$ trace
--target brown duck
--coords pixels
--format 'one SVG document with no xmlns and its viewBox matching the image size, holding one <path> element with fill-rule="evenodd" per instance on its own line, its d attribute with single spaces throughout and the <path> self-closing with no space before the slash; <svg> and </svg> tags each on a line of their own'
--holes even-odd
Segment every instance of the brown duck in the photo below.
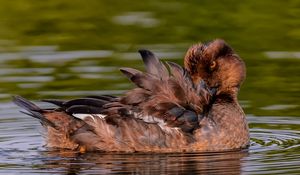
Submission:
<svg viewBox="0 0 300 175">
<path fill-rule="evenodd" d="M 42 109 L 29 101 L 19 96 L 14 96 L 14 102 L 27 111 L 22 112 L 38 119 L 46 129 L 47 135 L 47 146 L 52 148 L 78 150 L 82 152 L 87 151 L 102 151 L 109 152 L 113 151 L 130 152 L 168 152 L 221 151 L 242 149 L 247 147 L 249 143 L 249 134 L 247 122 L 243 111 L 238 102 L 237 97 L 240 86 L 245 78 L 245 64 L 233 50 L 233 49 L 222 40 L 218 39 L 210 43 L 193 45 L 188 51 L 184 59 L 184 68 L 172 62 L 162 63 L 152 52 L 145 50 L 139 50 L 146 67 L 146 73 L 130 68 L 120 68 L 121 72 L 131 80 L 137 87 L 129 91 L 122 98 L 108 95 L 86 97 L 67 101 L 57 100 L 42 100 L 59 106 L 54 109 Z"/>
</svg>

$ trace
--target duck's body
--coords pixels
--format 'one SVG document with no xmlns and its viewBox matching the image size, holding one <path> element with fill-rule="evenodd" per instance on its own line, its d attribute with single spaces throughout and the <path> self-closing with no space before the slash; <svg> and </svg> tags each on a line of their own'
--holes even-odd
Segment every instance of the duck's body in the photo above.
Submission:
<svg viewBox="0 0 300 175">
<path fill-rule="evenodd" d="M 239 86 L 245 77 L 244 64 L 238 56 L 234 55 L 230 47 L 221 40 L 217 40 L 208 45 L 196 45 L 189 50 L 185 59 L 185 69 L 173 63 L 168 63 L 167 67 L 162 63 L 149 51 L 144 50 L 140 51 L 147 69 L 146 73 L 130 68 L 120 69 L 137 87 L 122 97 L 106 96 L 95 96 L 67 101 L 55 100 L 43 100 L 60 106 L 55 109 L 42 109 L 18 95 L 14 99 L 15 103 L 27 110 L 27 114 L 39 119 L 47 131 L 47 147 L 87 151 L 99 151 L 146 152 L 221 151 L 247 148 L 249 141 L 248 126 L 243 111 L 238 103 L 237 96 Z"/>
</svg>

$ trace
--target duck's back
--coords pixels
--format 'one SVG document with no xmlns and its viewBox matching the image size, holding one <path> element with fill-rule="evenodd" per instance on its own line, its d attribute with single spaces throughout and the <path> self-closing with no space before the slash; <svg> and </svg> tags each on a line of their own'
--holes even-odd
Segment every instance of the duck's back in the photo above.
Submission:
<svg viewBox="0 0 300 175">
<path fill-rule="evenodd" d="M 194 133 L 200 126 L 201 121 L 209 105 L 214 92 L 209 89 L 203 81 L 195 85 L 184 68 L 174 63 L 168 63 L 168 67 L 159 61 L 150 51 L 140 51 L 146 66 L 147 72 L 145 73 L 139 71 L 131 68 L 125 68 L 120 70 L 138 87 L 131 90 L 123 97 L 105 96 L 94 96 L 66 101 L 54 100 L 45 100 L 43 101 L 58 105 L 57 109 L 42 109 L 25 99 L 21 97 L 16 96 L 14 100 L 16 104 L 27 110 L 27 114 L 39 119 L 47 130 L 47 145 L 51 147 L 75 149 L 87 151 L 119 151 L 132 152 L 136 151 L 149 152 L 180 152 L 185 150 L 189 150 L 189 146 L 196 141 Z"/>
</svg>

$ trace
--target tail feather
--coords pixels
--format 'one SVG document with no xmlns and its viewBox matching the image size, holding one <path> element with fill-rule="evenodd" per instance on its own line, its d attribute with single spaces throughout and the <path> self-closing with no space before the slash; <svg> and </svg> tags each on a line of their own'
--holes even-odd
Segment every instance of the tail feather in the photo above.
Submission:
<svg viewBox="0 0 300 175">
<path fill-rule="evenodd" d="M 43 110 L 36 105 L 31 102 L 20 96 L 16 95 L 17 96 L 13 96 L 13 102 L 20 107 L 28 111 L 28 112 L 33 111 L 38 111 L 36 112 Z"/>
<path fill-rule="evenodd" d="M 74 117 L 68 114 L 65 110 L 60 108 L 49 110 L 39 108 L 39 107 L 31 102 L 20 96 L 13 96 L 13 102 L 25 110 L 21 112 L 34 118 L 37 118 L 45 128 L 47 133 L 46 136 L 47 141 L 46 142 L 47 147 L 59 148 L 75 150 L 79 148 L 79 145 L 82 145 L 86 147 L 86 149 L 94 150 L 95 149 L 94 145 L 90 143 L 92 141 L 94 142 L 98 136 L 94 133 L 94 129 L 93 125 L 90 125 L 84 121 Z M 51 103 L 62 104 L 60 100 L 45 100 Z M 73 109 L 71 107 L 70 110 L 80 110 L 82 109 L 78 108 L 82 106 L 78 105 L 74 105 Z M 85 110 L 90 110 L 91 107 Z M 102 141 L 98 139 L 97 141 L 99 142 Z M 80 98 L 79 102 L 82 101 Z M 84 143 L 88 141 L 90 142 Z M 87 139 L 92 138 L 94 139 Z"/>
<path fill-rule="evenodd" d="M 41 123 L 52 127 L 56 129 L 57 129 L 57 127 L 54 123 L 49 120 L 42 114 L 43 110 L 31 102 L 20 96 L 13 96 L 13 102 L 20 107 L 26 110 L 28 112 L 20 111 L 20 112 L 35 118 L 39 119 L 41 122 Z"/>
<path fill-rule="evenodd" d="M 47 124 L 45 125 L 50 126 L 56 129 L 58 129 L 56 125 L 52 122 L 43 116 L 41 113 L 33 111 L 28 112 L 20 111 L 21 113 L 31 116 L 31 117 L 39 119 L 42 124 Z"/>
</svg>

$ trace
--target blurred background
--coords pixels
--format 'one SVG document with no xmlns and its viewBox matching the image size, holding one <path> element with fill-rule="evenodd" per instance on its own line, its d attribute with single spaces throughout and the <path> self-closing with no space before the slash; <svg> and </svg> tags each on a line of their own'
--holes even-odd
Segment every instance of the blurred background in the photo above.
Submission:
<svg viewBox="0 0 300 175">
<path fill-rule="evenodd" d="M 278 148 L 295 147 L 299 150 L 300 136 L 299 132 L 300 114 L 300 0 L 276 1 L 272 0 L 254 1 L 220 0 L 215 1 L 207 0 L 198 1 L 194 0 L 177 1 L 173 0 L 148 0 L 144 1 L 108 0 L 49 0 L 45 1 L 27 0 L 16 0 L 10 1 L 0 0 L 0 122 L 2 153 L 7 152 L 9 147 L 19 150 L 27 151 L 31 149 L 36 150 L 41 146 L 42 139 L 39 133 L 34 133 L 39 123 L 18 113 L 19 109 L 10 102 L 12 94 L 18 94 L 30 99 L 55 98 L 67 98 L 101 94 L 112 94 L 119 95 L 132 87 L 128 80 L 122 76 L 118 69 L 125 66 L 143 69 L 143 65 L 137 50 L 143 48 L 154 51 L 160 58 L 181 64 L 186 51 L 191 45 L 200 42 L 206 42 L 217 38 L 221 38 L 227 41 L 245 61 L 247 66 L 247 78 L 243 85 L 239 96 L 240 102 L 248 116 L 250 123 L 254 148 L 274 151 L 274 146 Z M 16 164 L 17 153 L 9 165 Z M 22 138 L 22 145 L 15 143 Z M 283 130 L 288 133 L 282 135 Z M 7 162 L 9 158 L 1 160 Z M 33 140 L 28 141 L 27 136 Z"/>
<path fill-rule="evenodd" d="M 130 86 L 127 80 L 119 73 L 118 68 L 124 66 L 132 66 L 138 68 L 143 66 L 137 50 L 141 48 L 146 48 L 152 50 L 163 59 L 171 59 L 181 64 L 186 50 L 193 44 L 200 42 L 205 42 L 218 38 L 223 38 L 231 45 L 246 62 L 248 70 L 248 76 L 239 96 L 247 112 L 259 115 L 288 115 L 297 116 L 300 108 L 300 70 L 300 2 L 296 0 L 289 0 L 285 2 L 268 0 L 260 1 L 240 1 L 233 0 L 212 2 L 208 0 L 196 1 L 189 0 L 182 2 L 171 0 L 132 1 L 90 0 L 86 1 L 76 0 L 71 2 L 64 0 L 39 1 L 31 0 L 1 1 L 0 12 L 0 80 L 1 84 L 0 95 L 0 101 L 9 101 L 11 94 L 18 94 L 34 98 L 69 96 L 81 96 L 90 93 L 119 93 L 119 90 L 126 90 Z"/>
</svg>

